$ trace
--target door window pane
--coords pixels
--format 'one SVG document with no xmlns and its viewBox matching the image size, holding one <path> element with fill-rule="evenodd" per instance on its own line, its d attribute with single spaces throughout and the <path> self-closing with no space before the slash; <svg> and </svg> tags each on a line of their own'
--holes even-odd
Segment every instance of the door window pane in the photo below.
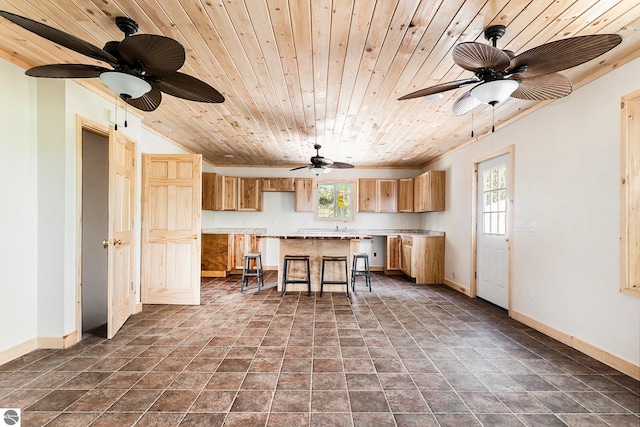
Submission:
<svg viewBox="0 0 640 427">
<path fill-rule="evenodd" d="M 506 184 L 506 165 L 501 165 L 484 171 L 483 182 L 483 210 L 482 214 L 483 222 L 483 233 L 488 234 L 506 234 L 507 207 Z"/>
</svg>

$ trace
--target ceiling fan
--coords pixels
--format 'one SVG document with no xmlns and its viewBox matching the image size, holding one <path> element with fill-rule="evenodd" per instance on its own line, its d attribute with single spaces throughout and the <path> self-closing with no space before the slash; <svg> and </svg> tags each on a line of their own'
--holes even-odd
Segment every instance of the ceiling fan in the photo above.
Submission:
<svg viewBox="0 0 640 427">
<path fill-rule="evenodd" d="M 176 71 L 185 63 L 185 48 L 175 40 L 164 36 L 145 34 L 134 35 L 138 29 L 137 23 L 128 17 L 117 17 L 115 21 L 117 26 L 126 35 L 122 41 L 108 41 L 102 49 L 72 35 L 39 22 L 5 11 L 0 11 L 1 16 L 31 32 L 53 42 L 94 59 L 108 63 L 112 69 L 94 65 L 78 64 L 57 64 L 38 66 L 27 70 L 25 74 L 35 77 L 64 78 L 91 78 L 98 77 L 116 94 L 128 104 L 143 111 L 153 111 L 161 104 L 162 92 L 177 97 L 198 102 L 219 103 L 224 102 L 224 96 L 208 84 L 196 78 Z"/>
<path fill-rule="evenodd" d="M 341 162 L 335 162 L 322 156 L 320 156 L 319 151 L 322 146 L 318 144 L 314 144 L 314 148 L 316 151 L 316 155 L 310 158 L 310 163 L 308 164 L 291 169 L 291 171 L 299 170 L 304 168 L 308 168 L 317 175 L 330 172 L 334 168 L 344 169 L 349 168 L 354 168 L 354 166 L 350 164 Z"/>
<path fill-rule="evenodd" d="M 497 41 L 506 33 L 506 27 L 502 25 L 493 25 L 484 30 L 484 37 L 493 45 L 473 42 L 465 42 L 455 46 L 452 53 L 454 62 L 461 67 L 474 73 L 475 77 L 440 84 L 416 91 L 398 98 L 402 100 L 438 94 L 472 84 L 478 84 L 457 99 L 452 107 L 454 115 L 464 115 L 483 103 L 494 106 L 510 97 L 526 100 L 549 100 L 564 97 L 572 92 L 571 82 L 558 72 L 587 62 L 605 53 L 621 43 L 622 37 L 616 34 L 605 34 L 578 36 L 543 44 L 516 55 L 512 51 L 497 49 Z"/>
</svg>

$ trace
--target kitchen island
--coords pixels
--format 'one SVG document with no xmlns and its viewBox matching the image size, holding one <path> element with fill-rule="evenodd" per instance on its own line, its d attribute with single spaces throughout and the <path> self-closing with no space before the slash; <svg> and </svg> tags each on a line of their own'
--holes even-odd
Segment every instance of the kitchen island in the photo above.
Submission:
<svg viewBox="0 0 640 427">
<path fill-rule="evenodd" d="M 353 252 L 359 252 L 359 241 L 364 240 L 371 240 L 372 236 L 357 234 L 338 233 L 334 234 L 323 233 L 321 234 L 262 235 L 261 238 L 279 238 L 278 275 L 278 290 L 282 291 L 282 278 L 284 259 L 284 255 L 309 255 L 311 271 L 311 291 L 320 292 L 320 280 L 322 261 L 322 256 L 346 256 L 348 260 L 347 268 L 350 273 Z M 337 281 L 345 280 L 343 264 L 331 262 L 325 265 L 325 280 Z M 302 263 L 289 263 L 288 279 L 301 279 L 304 275 L 304 268 Z M 345 285 L 333 285 L 325 284 L 323 292 L 346 292 Z M 288 284 L 286 290 L 307 292 L 307 284 Z"/>
</svg>

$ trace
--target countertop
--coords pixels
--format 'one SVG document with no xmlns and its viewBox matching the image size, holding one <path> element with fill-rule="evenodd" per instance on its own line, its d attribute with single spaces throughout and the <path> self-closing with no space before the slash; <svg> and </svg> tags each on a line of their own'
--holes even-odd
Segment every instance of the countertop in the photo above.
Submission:
<svg viewBox="0 0 640 427">
<path fill-rule="evenodd" d="M 205 228 L 201 230 L 202 234 L 254 234 L 261 235 L 267 232 L 267 228 Z"/>
<path fill-rule="evenodd" d="M 373 239 L 373 236 L 369 235 L 362 234 L 342 233 L 319 233 L 315 234 L 297 233 L 291 234 L 273 234 L 275 235 L 265 234 L 257 237 L 266 238 L 291 239 L 299 239 L 322 240 L 360 240 Z"/>
<path fill-rule="evenodd" d="M 299 229 L 297 234 L 316 235 L 325 235 L 335 234 L 339 235 L 346 234 L 360 236 L 358 235 L 379 236 L 414 235 L 412 236 L 418 235 L 438 237 L 446 235 L 443 231 L 412 229 L 338 229 L 340 230 L 328 229 L 311 228 L 307 229 Z"/>
</svg>

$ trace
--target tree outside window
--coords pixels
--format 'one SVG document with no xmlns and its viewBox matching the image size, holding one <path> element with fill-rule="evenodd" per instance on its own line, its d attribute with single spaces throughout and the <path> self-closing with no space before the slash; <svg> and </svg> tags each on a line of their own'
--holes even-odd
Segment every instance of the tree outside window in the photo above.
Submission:
<svg viewBox="0 0 640 427">
<path fill-rule="evenodd" d="M 317 184 L 318 204 L 317 215 L 320 219 L 343 220 L 349 220 L 353 219 L 353 183 L 349 182 L 325 182 Z"/>
</svg>

